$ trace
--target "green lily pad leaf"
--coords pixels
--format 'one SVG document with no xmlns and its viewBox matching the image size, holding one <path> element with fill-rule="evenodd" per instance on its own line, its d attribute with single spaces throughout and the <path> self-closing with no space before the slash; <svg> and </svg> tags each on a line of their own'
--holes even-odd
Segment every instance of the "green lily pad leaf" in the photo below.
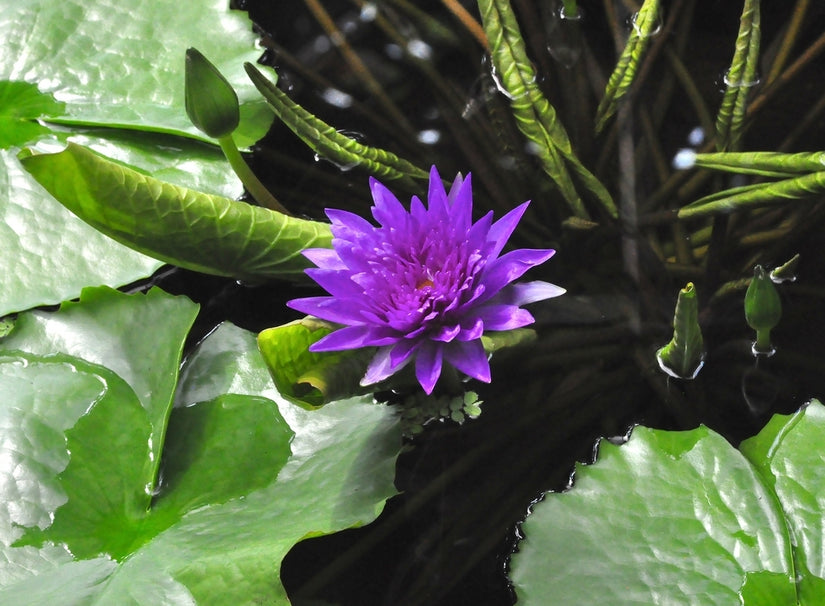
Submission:
<svg viewBox="0 0 825 606">
<path fill-rule="evenodd" d="M 37 122 L 37 119 L 58 116 L 63 112 L 64 104 L 56 101 L 51 95 L 40 92 L 35 84 L 20 82 L 0 81 L 0 149 L 7 149 L 13 146 L 20 146 L 49 132 L 49 128 Z"/>
<path fill-rule="evenodd" d="M 521 604 L 597 604 L 608 594 L 613 604 L 729 603 L 787 605 L 822 603 L 825 598 L 825 552 L 821 522 L 825 500 L 825 480 L 820 472 L 825 461 L 820 441 L 825 425 L 825 407 L 815 401 L 793 415 L 776 415 L 761 433 L 743 443 L 741 452 L 706 427 L 684 432 L 669 432 L 638 427 L 622 447 L 602 441 L 596 463 L 577 467 L 573 487 L 561 494 L 549 494 L 534 507 L 523 526 L 524 538 L 512 560 L 512 579 Z"/>
<path fill-rule="evenodd" d="M 192 317 L 169 309 L 182 300 L 156 291 L 132 297 L 97 288 L 58 311 L 22 313 L 12 334 L 0 343 L 0 443 L 4 449 L 0 462 L 4 508 L 0 508 L 0 602 L 18 605 L 111 603 L 144 605 L 290 603 L 277 575 L 278 564 L 294 544 L 304 538 L 370 522 L 394 493 L 394 467 L 401 445 L 399 425 L 391 409 L 360 400 L 339 401 L 312 413 L 296 407 L 277 394 L 252 334 L 227 324 L 210 334 L 185 362 L 177 394 L 190 405 L 172 409 L 168 429 L 159 434 L 140 394 L 163 372 L 174 382 L 179 362 L 150 356 L 149 348 L 187 330 Z M 157 440 L 163 442 L 163 479 L 158 488 L 153 487 Z M 20 351 L 50 345 L 58 354 Z M 170 316 L 167 323 L 149 316 Z"/>
<path fill-rule="evenodd" d="M 373 348 L 336 352 L 310 352 L 308 347 L 339 327 L 311 316 L 287 324 L 262 331 L 258 337 L 258 346 L 266 361 L 276 386 L 281 394 L 300 406 L 310 409 L 319 407 L 330 401 L 359 394 L 373 393 L 374 385 L 367 389 L 360 386 L 360 381 L 364 375 L 368 363 L 374 352 Z"/>
<path fill-rule="evenodd" d="M 199 142 L 207 139 L 190 124 L 184 109 L 184 53 L 187 46 L 197 46 L 215 62 L 238 93 L 241 101 L 241 124 L 233 137 L 244 148 L 265 135 L 274 115 L 244 73 L 243 64 L 260 56 L 247 14 L 203 0 L 181 3 L 170 0 L 142 0 L 118 7 L 105 0 L 38 0 L 24 3 L 0 0 L 0 25 L 5 35 L 0 40 L 0 231 L 0 274 L 5 278 L 0 295 L 0 315 L 76 297 L 84 286 L 107 285 L 117 287 L 151 275 L 162 263 L 121 246 L 70 215 L 21 170 L 13 149 L 37 136 L 65 138 L 70 135 L 54 124 L 100 126 L 106 130 L 90 135 L 85 128 L 78 142 L 171 182 L 226 197 L 236 197 L 244 190 L 218 149 Z M 121 135 L 124 129 L 139 132 L 131 139 Z"/>
<path fill-rule="evenodd" d="M 304 277 L 303 270 L 310 265 L 301 253 L 306 247 L 330 247 L 332 235 L 328 224 L 291 217 L 259 207 L 161 182 L 101 157 L 80 146 L 70 143 L 64 151 L 53 154 L 26 155 L 22 160 L 25 167 L 51 194 L 90 225 L 124 244 L 173 264 L 203 272 L 253 281 L 282 277 Z"/>
<path fill-rule="evenodd" d="M 195 0 L 183 3 L 172 0 L 137 0 L 125 6 L 103 0 L 36 0 L 24 3 L 2 0 L 2 27 L 4 34 L 0 47 L 0 78 L 38 83 L 43 91 L 66 103 L 65 114 L 58 119 L 60 123 L 94 125 L 179 134 L 207 140 L 189 121 L 184 110 L 184 58 L 187 47 L 195 47 L 208 56 L 237 92 L 241 106 L 241 125 L 235 136 L 240 146 L 248 146 L 262 137 L 271 123 L 272 114 L 244 73 L 243 62 L 255 62 L 261 53 L 247 13 L 217 7 L 208 0 Z"/>
<path fill-rule="evenodd" d="M 138 532 L 110 533 L 107 529 L 131 526 L 145 514 L 151 498 L 153 471 L 151 452 L 151 425 L 146 411 L 129 385 L 111 371 L 65 355 L 39 356 L 21 353 L 4 364 L 1 379 L 9 398 L 3 404 L 17 414 L 28 415 L 27 421 L 8 437 L 33 452 L 20 463 L 37 468 L 36 462 L 44 460 L 65 461 L 63 469 L 38 469 L 44 477 L 39 484 L 57 483 L 50 488 L 66 502 L 43 511 L 51 521 L 42 528 L 40 524 L 15 543 L 19 545 L 42 544 L 44 537 L 67 545 L 76 558 L 83 559 L 106 553 L 118 556 L 129 553 Z M 56 426 L 52 408 L 60 402 L 60 425 Z M 29 501 L 31 514 L 39 504 L 36 498 Z M 111 452 L 110 456 L 102 457 L 101 452 Z"/>
<path fill-rule="evenodd" d="M 148 413 L 150 422 L 154 428 L 152 456 L 158 465 L 167 418 L 172 405 L 179 363 L 186 335 L 195 318 L 198 306 L 185 297 L 173 297 L 158 289 L 152 289 L 145 295 L 126 295 L 105 287 L 84 289 L 78 302 L 65 302 L 58 312 L 51 313 L 35 311 L 20 315 L 11 334 L 0 342 L 0 351 L 19 350 L 41 355 L 64 353 L 110 369 L 129 384 Z"/>
</svg>

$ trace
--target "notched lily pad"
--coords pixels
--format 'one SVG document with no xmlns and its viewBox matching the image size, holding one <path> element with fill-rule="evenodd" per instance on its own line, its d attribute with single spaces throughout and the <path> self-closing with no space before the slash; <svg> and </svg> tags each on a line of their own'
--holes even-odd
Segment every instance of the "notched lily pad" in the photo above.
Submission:
<svg viewBox="0 0 825 606">
<path fill-rule="evenodd" d="M 706 426 L 685 432 L 669 432 L 638 427 L 622 447 L 602 441 L 596 463 L 577 467 L 573 488 L 561 493 L 551 493 L 535 506 L 523 525 L 525 538 L 512 558 L 511 577 L 521 604 L 598 604 L 610 595 L 610 604 L 720 604 L 773 605 L 818 604 L 825 601 L 825 569 L 821 520 L 825 510 L 825 480 L 821 471 L 825 462 L 821 437 L 825 431 L 825 408 L 816 400 L 793 415 L 776 415 L 760 434 L 742 443 L 740 452 Z"/>
</svg>

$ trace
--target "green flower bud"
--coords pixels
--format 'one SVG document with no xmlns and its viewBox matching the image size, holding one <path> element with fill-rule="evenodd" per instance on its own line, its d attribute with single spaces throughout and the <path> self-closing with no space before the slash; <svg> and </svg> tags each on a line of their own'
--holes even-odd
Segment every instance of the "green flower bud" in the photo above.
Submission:
<svg viewBox="0 0 825 606">
<path fill-rule="evenodd" d="M 218 139 L 230 135 L 238 126 L 240 117 L 238 97 L 232 87 L 215 66 L 193 47 L 186 50 L 185 77 L 185 108 L 188 116 L 194 126 L 212 138 Z"/>
<path fill-rule="evenodd" d="M 676 378 L 689 380 L 695 378 L 703 365 L 705 356 L 703 339 L 698 319 L 698 301 L 693 283 L 689 283 L 679 292 L 673 320 L 674 331 L 672 341 L 657 351 L 657 360 L 661 369 L 669 375 Z"/>
<path fill-rule="evenodd" d="M 757 265 L 754 269 L 754 277 L 745 295 L 744 303 L 746 320 L 749 326 L 757 332 L 757 340 L 754 346 L 754 351 L 762 353 L 773 353 L 773 348 L 770 342 L 770 331 L 779 323 L 782 311 L 780 297 L 772 281 L 761 265 Z"/>
</svg>

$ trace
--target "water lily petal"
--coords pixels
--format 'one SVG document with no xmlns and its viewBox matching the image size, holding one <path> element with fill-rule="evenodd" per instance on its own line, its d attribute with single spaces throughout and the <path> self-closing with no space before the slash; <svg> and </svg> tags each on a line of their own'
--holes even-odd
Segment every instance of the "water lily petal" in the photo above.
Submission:
<svg viewBox="0 0 825 606">
<path fill-rule="evenodd" d="M 431 394 L 441 373 L 443 357 L 443 348 L 431 342 L 426 342 L 419 348 L 415 365 L 416 377 L 427 395 Z"/>
<path fill-rule="evenodd" d="M 519 278 L 529 269 L 544 262 L 554 254 L 555 250 L 545 249 L 518 249 L 510 252 L 495 260 L 487 266 L 483 279 L 487 289 L 484 297 L 479 300 L 491 297 L 509 283 Z"/>
<path fill-rule="evenodd" d="M 531 324 L 535 321 L 534 318 L 530 312 L 515 305 L 490 305 L 479 309 L 478 314 L 484 324 L 484 330 L 497 331 L 511 330 Z"/>
<path fill-rule="evenodd" d="M 320 268 L 339 270 L 347 270 L 347 266 L 342 261 L 335 249 L 317 248 L 303 250 L 302 254 L 313 263 Z"/>
<path fill-rule="evenodd" d="M 497 257 L 503 249 L 507 241 L 525 212 L 531 201 L 526 201 L 509 212 L 490 227 L 488 239 L 496 244 L 491 254 L 492 257 Z"/>
<path fill-rule="evenodd" d="M 397 341 L 398 337 L 389 331 L 383 331 L 374 327 L 363 325 L 358 325 L 341 328 L 327 335 L 311 345 L 309 350 L 315 352 L 349 350 L 363 347 L 391 345 Z"/>
<path fill-rule="evenodd" d="M 481 381 L 489 383 L 491 380 L 491 373 L 488 358 L 480 339 L 460 343 L 454 343 L 447 346 L 444 351 L 444 359 L 460 371 L 469 376 Z"/>
<path fill-rule="evenodd" d="M 533 281 L 531 282 L 512 284 L 506 289 L 507 303 L 514 305 L 523 305 L 559 296 L 565 293 L 565 289 L 554 284 L 542 281 Z"/>
<path fill-rule="evenodd" d="M 373 217 L 383 226 L 397 226 L 400 221 L 402 228 L 407 216 L 407 211 L 394 194 L 380 182 L 373 178 L 370 178 L 370 187 L 373 199 L 375 203 L 372 209 Z"/>
<path fill-rule="evenodd" d="M 333 297 L 323 296 L 321 297 L 311 297 L 296 299 L 287 302 L 287 306 L 308 315 L 310 315 L 338 324 L 359 324 L 363 323 L 362 311 L 362 306 L 353 301 L 351 305 L 342 305 L 340 301 Z"/>
</svg>

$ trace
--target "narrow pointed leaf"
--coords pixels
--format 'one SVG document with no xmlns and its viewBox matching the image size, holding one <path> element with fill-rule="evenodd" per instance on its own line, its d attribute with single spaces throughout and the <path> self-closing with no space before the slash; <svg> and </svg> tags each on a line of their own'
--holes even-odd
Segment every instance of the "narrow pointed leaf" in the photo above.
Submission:
<svg viewBox="0 0 825 606">
<path fill-rule="evenodd" d="M 681 208 L 678 213 L 679 219 L 686 219 L 738 212 L 762 207 L 788 204 L 793 201 L 822 195 L 825 190 L 825 172 L 818 172 L 770 183 L 763 183 L 728 189 L 702 198 Z"/>
<path fill-rule="evenodd" d="M 428 172 L 422 169 L 388 151 L 364 145 L 348 137 L 315 116 L 293 101 L 277 87 L 252 64 L 245 65 L 249 77 L 270 105 L 279 119 L 310 147 L 313 151 L 339 165 L 348 167 L 359 166 L 376 178 L 395 179 L 428 179 Z"/>
<path fill-rule="evenodd" d="M 698 303 L 693 283 L 688 283 L 679 293 L 673 319 L 674 332 L 671 341 L 657 352 L 657 359 L 661 368 L 672 376 L 684 379 L 693 379 L 701 368 L 704 355 L 704 349 L 702 333 L 698 321 Z"/>
<path fill-rule="evenodd" d="M 790 154 L 777 152 L 720 152 L 716 153 L 699 153 L 695 155 L 694 166 L 738 174 L 750 174 L 768 177 L 791 177 L 810 172 L 825 171 L 825 152 L 807 152 Z"/>
<path fill-rule="evenodd" d="M 649 45 L 650 39 L 657 28 L 661 26 L 660 17 L 660 5 L 659 0 L 645 0 L 641 8 L 634 16 L 633 26 L 624 49 L 613 72 L 608 81 L 604 95 L 597 109 L 596 116 L 596 132 L 600 132 L 606 123 L 615 112 L 619 101 L 627 94 L 633 82 L 639 65 Z"/>
<path fill-rule="evenodd" d="M 208 273 L 255 281 L 279 277 L 300 278 L 308 263 L 300 253 L 304 248 L 330 246 L 331 235 L 327 224 L 293 218 L 259 207 L 161 182 L 103 158 L 82 147 L 70 143 L 64 151 L 54 154 L 30 155 L 22 159 L 24 167 L 57 199 L 80 218 L 119 242 L 169 263 Z"/>
<path fill-rule="evenodd" d="M 717 147 L 720 151 L 737 149 L 742 132 L 748 94 L 758 81 L 758 66 L 761 34 L 760 21 L 760 0 L 746 0 L 740 20 L 740 26 L 733 58 L 725 77 L 726 89 L 716 120 L 716 129 Z"/>
<path fill-rule="evenodd" d="M 493 65 L 499 82 L 510 100 L 513 113 L 522 134 L 535 145 L 544 170 L 553 180 L 563 195 L 573 215 L 582 219 L 589 219 L 589 215 L 577 191 L 571 175 L 571 171 L 597 199 L 611 216 L 616 217 L 617 211 L 610 195 L 601 183 L 578 159 L 573 151 L 568 135 L 556 115 L 555 110 L 543 94 L 536 83 L 536 74 L 529 60 L 516 18 L 508 0 L 479 0 L 479 7 L 485 32 L 490 43 Z"/>
</svg>

